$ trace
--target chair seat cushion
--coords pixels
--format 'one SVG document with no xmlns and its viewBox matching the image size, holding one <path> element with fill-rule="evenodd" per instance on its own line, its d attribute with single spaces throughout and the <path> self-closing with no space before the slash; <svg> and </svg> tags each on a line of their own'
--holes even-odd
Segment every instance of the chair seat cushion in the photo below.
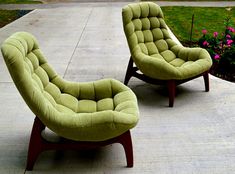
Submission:
<svg viewBox="0 0 235 174">
<path fill-rule="evenodd" d="M 138 49 L 133 53 L 132 57 L 136 65 L 142 73 L 150 77 L 155 79 L 166 80 L 180 80 L 189 79 L 196 76 L 201 74 L 211 68 L 212 62 L 209 53 L 205 49 L 199 48 L 186 48 L 181 46 L 177 46 L 179 50 L 177 54 L 170 50 L 168 52 L 164 51 L 164 53 L 158 54 L 149 55 L 145 54 Z"/>
<path fill-rule="evenodd" d="M 89 83 L 82 83 L 88 85 L 94 85 L 98 83 L 103 83 L 111 86 L 112 90 L 112 96 L 108 97 L 104 96 L 104 98 L 94 99 L 88 99 L 84 98 L 80 99 L 75 97 L 70 94 L 70 97 L 76 100 L 68 100 L 67 99 L 68 103 L 63 103 L 52 102 L 46 98 L 43 103 L 47 106 L 41 105 L 39 107 L 45 107 L 50 105 L 49 112 L 44 113 L 44 117 L 39 117 L 43 123 L 44 123 L 52 130 L 58 134 L 62 136 L 73 140 L 88 141 L 100 141 L 109 139 L 117 136 L 122 134 L 136 125 L 138 121 L 138 110 L 137 101 L 135 96 L 133 92 L 127 87 L 120 82 L 116 80 L 112 79 L 105 79 Z M 66 82 L 69 90 L 69 85 L 73 84 Z M 80 91 L 80 95 L 82 95 L 83 91 Z M 54 100 L 59 102 L 64 100 Z M 79 90 L 79 83 L 77 83 L 78 87 Z M 61 81 L 62 79 L 58 80 Z"/>
</svg>

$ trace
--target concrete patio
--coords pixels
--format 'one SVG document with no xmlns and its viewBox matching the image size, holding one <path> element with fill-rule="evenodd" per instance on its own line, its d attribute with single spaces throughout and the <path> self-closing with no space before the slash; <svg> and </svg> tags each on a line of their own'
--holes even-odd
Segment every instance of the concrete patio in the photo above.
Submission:
<svg viewBox="0 0 235 174">
<path fill-rule="evenodd" d="M 210 76 L 210 92 L 204 92 L 203 78 L 199 78 L 177 87 L 177 94 L 174 107 L 169 109 L 167 91 L 164 87 L 147 84 L 134 78 L 129 82 L 129 86 L 135 93 L 138 99 L 140 114 L 139 124 L 132 131 L 134 154 L 134 168 L 126 168 L 125 154 L 122 146 L 118 144 L 91 151 L 81 151 L 77 152 L 71 151 L 60 152 L 52 151 L 42 153 L 38 159 L 32 172 L 25 171 L 28 144 L 34 116 L 22 99 L 15 87 L 7 70 L 1 55 L 0 58 L 0 170 L 0 174 L 17 173 L 32 173 L 36 174 L 43 173 L 57 174 L 64 173 L 129 173 L 133 174 L 142 173 L 177 174 L 231 174 L 235 172 L 235 84 Z M 90 81 L 105 78 L 114 78 L 123 82 L 129 58 L 129 52 L 122 26 L 121 9 L 127 2 L 119 3 L 100 3 L 78 4 L 68 7 L 57 7 L 45 9 L 37 9 L 12 23 L 0 29 L 0 43 L 13 33 L 17 31 L 27 31 L 35 35 L 39 41 L 42 50 L 55 70 L 67 80 L 78 81 Z"/>
</svg>

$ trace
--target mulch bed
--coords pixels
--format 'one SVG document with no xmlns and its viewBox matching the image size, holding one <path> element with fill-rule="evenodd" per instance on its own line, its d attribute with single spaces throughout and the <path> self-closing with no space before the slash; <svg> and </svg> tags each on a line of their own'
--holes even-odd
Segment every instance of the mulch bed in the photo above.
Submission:
<svg viewBox="0 0 235 174">
<path fill-rule="evenodd" d="M 235 83 L 235 65 L 231 66 L 220 66 L 215 63 L 214 63 L 211 68 L 210 70 L 210 74 L 214 75 L 215 76 L 228 81 L 233 82 Z"/>
</svg>

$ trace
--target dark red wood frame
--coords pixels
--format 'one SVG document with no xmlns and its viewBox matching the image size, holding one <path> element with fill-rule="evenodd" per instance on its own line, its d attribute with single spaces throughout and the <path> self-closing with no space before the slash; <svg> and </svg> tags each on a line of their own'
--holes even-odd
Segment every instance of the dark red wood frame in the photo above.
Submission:
<svg viewBox="0 0 235 174">
<path fill-rule="evenodd" d="M 137 72 L 139 70 L 134 64 L 132 57 L 131 56 L 128 65 L 124 82 L 125 85 L 127 85 L 129 81 L 132 76 L 144 81 L 148 83 L 159 85 L 166 85 L 168 89 L 169 101 L 169 107 L 173 107 L 174 103 L 175 93 L 176 90 L 176 86 L 186 82 L 193 79 L 203 76 L 205 85 L 205 91 L 208 92 L 209 90 L 209 78 L 208 71 L 203 72 L 205 73 L 199 74 L 199 75 L 192 78 L 181 80 L 173 80 L 175 79 L 169 80 L 161 80 L 152 78 L 145 75 Z"/>
<path fill-rule="evenodd" d="M 50 142 L 44 139 L 41 135 L 42 131 L 45 129 L 45 125 L 42 123 L 38 117 L 35 117 L 35 118 L 31 134 L 30 142 L 29 143 L 28 154 L 26 170 L 30 170 L 29 171 L 33 170 L 34 163 L 41 152 L 49 150 L 74 150 L 89 149 L 96 148 L 104 146 L 115 143 L 120 143 L 124 147 L 126 158 L 127 163 L 127 167 L 133 167 L 133 151 L 132 144 L 131 135 L 129 130 L 121 135 L 117 137 L 107 140 L 98 142 L 74 141 L 62 138 L 62 139 L 59 143 Z"/>
</svg>

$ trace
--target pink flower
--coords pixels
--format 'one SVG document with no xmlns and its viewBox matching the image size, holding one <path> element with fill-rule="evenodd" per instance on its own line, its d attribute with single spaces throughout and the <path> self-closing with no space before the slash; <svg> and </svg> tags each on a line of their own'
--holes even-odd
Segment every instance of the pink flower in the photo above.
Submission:
<svg viewBox="0 0 235 174">
<path fill-rule="evenodd" d="M 205 29 L 203 29 L 202 32 L 203 35 L 206 35 L 207 34 L 207 30 Z"/>
<path fill-rule="evenodd" d="M 219 49 L 223 49 L 223 42 L 220 41 L 219 45 Z"/>
<path fill-rule="evenodd" d="M 217 53 L 214 57 L 214 59 L 218 60 L 219 58 L 220 60 L 220 55 L 218 54 Z"/>
<path fill-rule="evenodd" d="M 227 45 L 230 46 L 231 46 L 231 45 L 233 42 L 233 40 L 227 40 Z"/>
<path fill-rule="evenodd" d="M 227 33 L 226 38 L 230 38 L 232 37 L 228 34 Z"/>
<path fill-rule="evenodd" d="M 218 32 L 214 32 L 213 35 L 215 38 L 218 36 Z"/>
<path fill-rule="evenodd" d="M 235 29 L 232 27 L 228 27 L 227 29 L 232 32 L 235 32 Z"/>
<path fill-rule="evenodd" d="M 203 44 L 203 46 L 208 46 L 210 44 L 206 41 L 204 41 Z"/>
</svg>

